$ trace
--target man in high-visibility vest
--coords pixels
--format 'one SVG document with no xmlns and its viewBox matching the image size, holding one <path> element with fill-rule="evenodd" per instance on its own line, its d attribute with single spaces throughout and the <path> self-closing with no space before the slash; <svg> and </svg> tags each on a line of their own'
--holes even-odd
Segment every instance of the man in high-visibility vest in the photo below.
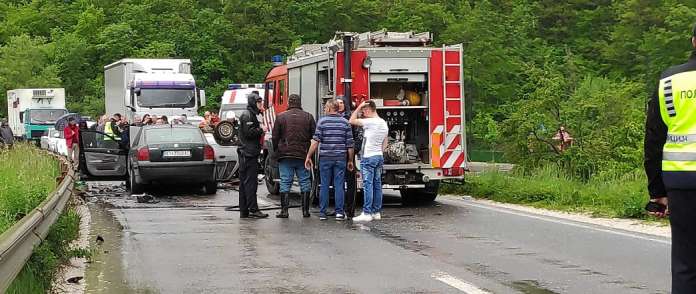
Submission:
<svg viewBox="0 0 696 294">
<path fill-rule="evenodd" d="M 645 168 L 648 179 L 648 188 L 651 200 L 646 209 L 652 214 L 659 217 L 670 217 L 672 236 L 672 294 L 696 293 L 696 25 L 693 30 L 691 42 L 694 50 L 688 62 L 668 69 L 662 73 L 657 91 L 648 104 L 644 149 L 645 155 Z"/>
<path fill-rule="evenodd" d="M 106 122 L 104 128 L 104 133 L 111 136 L 111 137 L 107 136 L 103 137 L 105 141 L 110 141 L 112 137 L 116 140 L 120 140 L 121 133 L 121 129 L 122 117 L 119 113 L 115 113 L 117 114 L 114 114 L 110 121 Z"/>
</svg>

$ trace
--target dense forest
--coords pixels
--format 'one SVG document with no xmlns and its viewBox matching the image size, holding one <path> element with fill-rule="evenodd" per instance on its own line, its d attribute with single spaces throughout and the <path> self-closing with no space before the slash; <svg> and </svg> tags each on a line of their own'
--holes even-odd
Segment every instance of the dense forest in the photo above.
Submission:
<svg viewBox="0 0 696 294">
<path fill-rule="evenodd" d="M 557 162 L 573 176 L 586 179 L 596 176 L 610 176 L 633 171 L 641 166 L 644 110 L 647 97 L 656 86 L 656 76 L 669 65 L 684 62 L 691 52 L 689 37 L 696 18 L 696 0 L 468 0 L 406 0 L 400 1 L 344 0 L 199 0 L 5 0 L 0 3 L 0 108 L 6 113 L 5 90 L 22 87 L 65 87 L 70 110 L 92 115 L 103 112 L 103 66 L 124 57 L 180 57 L 192 59 L 194 73 L 209 97 L 209 108 L 216 108 L 220 94 L 229 82 L 260 82 L 269 68 L 272 55 L 286 54 L 300 43 L 325 42 L 337 31 L 374 31 L 384 28 L 394 31 L 429 31 L 434 33 L 436 45 L 463 43 L 470 146 L 503 150 L 507 159 L 528 167 Z M 564 152 L 553 149 L 551 138 L 561 124 L 574 136 L 574 144 Z"/>
</svg>

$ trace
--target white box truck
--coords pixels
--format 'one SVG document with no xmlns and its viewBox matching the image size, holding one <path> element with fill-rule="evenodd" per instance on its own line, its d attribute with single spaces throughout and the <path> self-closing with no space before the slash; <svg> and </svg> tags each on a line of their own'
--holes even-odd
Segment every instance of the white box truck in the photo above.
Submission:
<svg viewBox="0 0 696 294">
<path fill-rule="evenodd" d="M 68 113 L 65 107 L 65 92 L 63 88 L 41 88 L 39 89 L 16 89 L 7 91 L 8 117 L 8 122 L 15 136 L 29 140 L 38 140 L 47 133 L 49 128 L 53 128 L 57 119 Z"/>
<path fill-rule="evenodd" d="M 145 114 L 161 116 L 165 115 L 170 118 L 185 115 L 189 121 L 194 123 L 203 119 L 198 115 L 198 108 L 205 105 L 205 91 L 197 89 L 195 80 L 191 72 L 191 61 L 187 59 L 123 59 L 103 67 L 105 71 L 105 103 L 107 115 L 111 116 L 116 113 L 123 114 L 131 123 L 136 115 L 141 117 Z"/>
</svg>

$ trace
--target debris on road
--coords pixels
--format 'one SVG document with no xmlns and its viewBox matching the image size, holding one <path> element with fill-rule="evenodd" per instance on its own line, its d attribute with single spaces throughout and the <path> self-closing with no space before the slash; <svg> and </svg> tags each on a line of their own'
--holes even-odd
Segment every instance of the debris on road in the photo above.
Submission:
<svg viewBox="0 0 696 294">
<path fill-rule="evenodd" d="M 135 197 L 137 202 L 140 203 L 156 203 L 160 202 L 153 197 L 153 196 L 146 193 L 142 194 L 134 195 L 131 196 Z"/>
<path fill-rule="evenodd" d="M 67 279 L 66 281 L 69 283 L 73 284 L 77 284 L 85 277 L 79 276 L 75 276 L 77 277 L 72 277 Z"/>
</svg>

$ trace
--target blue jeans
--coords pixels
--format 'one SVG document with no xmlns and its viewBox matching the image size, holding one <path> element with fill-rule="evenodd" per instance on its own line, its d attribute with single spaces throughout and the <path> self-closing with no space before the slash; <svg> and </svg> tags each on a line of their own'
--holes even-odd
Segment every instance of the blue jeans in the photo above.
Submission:
<svg viewBox="0 0 696 294">
<path fill-rule="evenodd" d="M 373 157 L 362 158 L 360 164 L 363 183 L 364 201 L 363 212 L 369 214 L 379 213 L 382 208 L 383 195 L 382 190 L 382 183 L 381 179 L 382 169 L 384 162 L 383 156 L 371 156 Z"/>
<path fill-rule="evenodd" d="M 333 184 L 335 192 L 335 210 L 337 214 L 344 214 L 344 186 L 345 180 L 346 160 L 337 161 L 339 160 L 321 160 L 320 158 L 319 162 L 321 182 L 320 193 L 320 216 L 326 216 L 326 209 L 329 203 L 329 187 L 331 184 L 333 178 Z"/>
<path fill-rule="evenodd" d="M 281 159 L 279 162 L 279 168 L 281 181 L 280 184 L 280 193 L 289 193 L 291 189 L 293 182 L 294 176 L 297 175 L 300 186 L 301 192 L 310 192 L 311 187 L 309 171 L 305 168 L 304 164 L 304 160 L 298 159 Z"/>
</svg>

